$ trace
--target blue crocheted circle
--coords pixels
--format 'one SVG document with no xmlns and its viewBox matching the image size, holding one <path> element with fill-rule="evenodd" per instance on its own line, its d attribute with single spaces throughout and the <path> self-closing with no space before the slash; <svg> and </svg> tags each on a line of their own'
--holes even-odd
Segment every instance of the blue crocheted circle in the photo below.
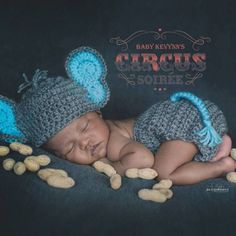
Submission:
<svg viewBox="0 0 236 236">
<path fill-rule="evenodd" d="M 3 134 L 7 136 L 12 136 L 22 138 L 24 138 L 24 136 L 21 131 L 17 128 L 15 117 L 14 108 L 13 110 L 13 105 L 9 102 L 2 96 L 0 96 L 0 134 Z M 11 139 L 7 138 L 8 139 L 0 138 L 3 140 L 7 142 L 11 142 L 16 140 L 15 139 Z"/>
<path fill-rule="evenodd" d="M 69 77 L 85 89 L 88 93 L 88 98 L 96 104 L 100 104 L 104 103 L 107 99 L 108 90 L 105 84 L 105 77 L 107 73 L 107 68 L 105 63 L 101 55 L 95 50 L 91 48 L 87 47 L 80 47 L 80 48 L 73 50 L 69 55 L 66 61 L 65 66 Z"/>
</svg>

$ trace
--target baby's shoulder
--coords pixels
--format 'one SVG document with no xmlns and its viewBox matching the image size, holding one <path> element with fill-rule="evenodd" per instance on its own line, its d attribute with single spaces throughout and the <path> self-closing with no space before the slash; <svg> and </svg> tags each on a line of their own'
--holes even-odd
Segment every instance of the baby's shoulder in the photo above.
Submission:
<svg viewBox="0 0 236 236">
<path fill-rule="evenodd" d="M 122 123 L 115 121 L 109 121 L 110 135 L 108 143 L 107 152 L 107 156 L 110 160 L 114 161 L 118 161 L 119 159 L 120 150 L 128 143 L 132 140 L 132 136 L 128 130 L 127 129 L 127 125 L 124 125 L 124 123 Z"/>
<path fill-rule="evenodd" d="M 109 126 L 110 132 L 116 133 L 121 135 L 129 139 L 133 139 L 133 129 L 135 118 L 129 118 L 131 119 L 117 120 L 106 120 L 107 125 Z"/>
</svg>

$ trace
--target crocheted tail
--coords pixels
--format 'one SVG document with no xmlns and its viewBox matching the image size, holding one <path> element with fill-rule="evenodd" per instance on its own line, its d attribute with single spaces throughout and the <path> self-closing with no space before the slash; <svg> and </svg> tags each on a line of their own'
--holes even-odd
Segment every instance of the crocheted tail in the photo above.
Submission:
<svg viewBox="0 0 236 236">
<path fill-rule="evenodd" d="M 200 142 L 204 145 L 208 145 L 209 147 L 213 147 L 221 143 L 222 141 L 222 139 L 216 131 L 212 125 L 210 118 L 210 115 L 203 101 L 198 97 L 189 92 L 178 92 L 171 95 L 170 99 L 172 102 L 176 102 L 180 100 L 181 98 L 186 99 L 193 103 L 200 112 L 202 120 L 205 126 L 206 127 L 199 131 L 195 131 L 195 133 L 199 135 L 201 138 Z"/>
</svg>

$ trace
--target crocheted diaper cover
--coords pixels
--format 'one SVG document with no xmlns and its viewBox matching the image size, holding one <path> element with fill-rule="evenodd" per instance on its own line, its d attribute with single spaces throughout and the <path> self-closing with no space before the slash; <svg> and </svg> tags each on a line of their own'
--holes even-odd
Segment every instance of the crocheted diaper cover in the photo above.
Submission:
<svg viewBox="0 0 236 236">
<path fill-rule="evenodd" d="M 159 102 L 153 105 L 143 113 L 138 116 L 135 121 L 133 131 L 135 140 L 142 143 L 155 154 L 162 142 L 169 140 L 181 140 L 194 143 L 200 151 L 194 156 L 194 160 L 203 162 L 208 161 L 215 156 L 219 147 L 219 144 L 212 147 L 203 144 L 199 136 L 196 132 L 204 128 L 204 127 L 199 110 L 188 100 L 183 100 L 173 103 L 170 99 L 165 101 Z M 215 104 L 208 100 L 204 100 L 204 104 L 208 110 L 211 120 L 211 124 L 220 137 L 227 133 L 227 123 L 222 111 Z"/>
</svg>

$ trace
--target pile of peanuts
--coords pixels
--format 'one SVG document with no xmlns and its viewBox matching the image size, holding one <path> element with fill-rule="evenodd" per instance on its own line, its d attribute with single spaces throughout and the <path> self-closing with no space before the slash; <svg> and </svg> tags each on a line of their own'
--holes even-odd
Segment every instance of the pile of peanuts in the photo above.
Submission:
<svg viewBox="0 0 236 236">
<path fill-rule="evenodd" d="M 169 179 L 163 179 L 158 183 L 153 186 L 152 189 L 143 189 L 139 190 L 138 195 L 140 199 L 147 200 L 162 203 L 169 199 L 173 196 L 173 192 L 170 189 L 172 185 L 172 181 Z M 117 189 L 121 188 L 122 180 L 120 175 L 116 173 L 115 169 L 110 165 L 101 161 L 96 161 L 93 165 L 95 169 L 99 172 L 103 173 L 109 177 L 110 179 L 110 184 L 113 189 Z M 158 174 L 154 169 L 148 168 L 140 169 L 134 168 L 130 168 L 132 169 L 128 169 L 125 173 L 125 176 L 129 178 L 140 178 L 144 179 L 149 180 L 155 179 L 158 175 Z M 231 172 L 226 175 L 226 179 L 230 182 L 236 183 L 236 172 Z M 232 148 L 230 156 L 236 161 L 236 148 Z"/>
<path fill-rule="evenodd" d="M 235 172 L 231 172 L 227 173 L 226 177 L 228 181 L 235 183 L 236 183 L 236 172 L 234 171 Z M 236 148 L 234 148 L 232 149 L 231 150 L 230 156 L 236 161 Z"/>
<path fill-rule="evenodd" d="M 163 203 L 168 199 L 169 199 L 173 196 L 173 192 L 170 189 L 172 185 L 172 181 L 169 179 L 164 179 L 154 185 L 153 185 L 152 189 L 142 189 L 138 192 L 138 196 L 142 199 L 145 200 L 149 200 L 161 203 Z"/>
<path fill-rule="evenodd" d="M 110 177 L 110 184 L 113 189 L 119 189 L 121 186 L 121 177 L 112 166 L 108 164 L 101 161 L 96 161 L 95 163 L 94 161 L 93 167 L 99 172 L 103 173 L 109 177 Z"/>
<path fill-rule="evenodd" d="M 33 172 L 37 172 L 37 174 L 42 180 L 46 181 L 49 186 L 60 188 L 70 188 L 75 185 L 75 181 L 68 176 L 67 172 L 61 169 L 45 168 L 40 170 L 40 167 L 45 167 L 51 162 L 50 158 L 46 155 L 32 156 L 33 151 L 31 147 L 27 145 L 16 142 L 10 144 L 10 148 L 5 146 L 0 146 L 0 157 L 6 157 L 10 153 L 10 149 L 13 151 L 16 151 L 23 155 L 27 156 L 23 162 L 18 162 L 16 163 L 14 159 L 8 158 L 3 161 L 3 168 L 8 171 L 14 170 L 15 174 L 20 175 L 24 174 L 26 170 Z M 172 186 L 172 181 L 169 179 L 164 179 L 153 185 L 152 189 L 143 189 L 139 190 L 138 195 L 140 199 L 147 200 L 162 203 L 169 199 L 173 197 L 173 193 L 170 189 Z M 97 161 L 92 165 L 97 171 L 106 174 L 110 179 L 110 184 L 112 188 L 116 190 L 120 188 L 122 184 L 122 179 L 121 177 L 112 166 L 108 164 L 101 161 Z M 125 172 L 125 176 L 129 178 L 139 178 L 149 180 L 155 179 L 159 174 L 153 169 L 149 168 L 139 169 L 135 168 L 131 168 Z M 231 182 L 236 183 L 236 172 L 231 172 L 226 175 L 226 179 Z M 231 156 L 236 162 L 236 148 L 231 149 Z"/>
<path fill-rule="evenodd" d="M 21 161 L 15 163 L 15 160 L 11 158 L 8 158 L 3 161 L 3 168 L 7 171 L 13 170 L 16 175 L 20 175 L 25 174 L 26 170 L 32 172 L 37 172 L 37 174 L 42 180 L 46 181 L 49 186 L 60 188 L 70 188 L 74 186 L 76 182 L 72 178 L 68 177 L 68 173 L 63 170 L 59 169 L 45 168 L 40 170 L 40 167 L 44 167 L 48 165 L 51 161 L 48 155 L 44 155 L 32 156 L 33 150 L 30 146 L 18 142 L 14 142 L 9 145 L 9 147 L 5 146 L 0 146 L 0 156 L 5 157 L 10 153 L 10 150 L 18 152 L 23 155 L 27 156 L 22 163 Z"/>
<path fill-rule="evenodd" d="M 142 199 L 144 200 L 148 200 L 157 202 L 162 203 L 169 199 L 173 196 L 173 192 L 169 189 L 172 185 L 172 181 L 168 179 L 164 180 L 162 180 L 158 183 L 153 186 L 152 189 L 142 189 L 138 192 L 138 196 Z M 121 186 L 121 175 L 117 174 L 115 169 L 110 165 L 101 161 L 96 161 L 93 165 L 95 169 L 99 172 L 103 173 L 109 177 L 110 179 L 110 184 L 113 189 L 119 189 Z M 148 168 L 139 169 L 135 168 L 131 168 L 131 169 L 126 170 L 125 175 L 126 177 L 131 178 L 138 178 L 150 180 L 155 179 L 158 175 L 158 174 L 154 169 Z"/>
</svg>

